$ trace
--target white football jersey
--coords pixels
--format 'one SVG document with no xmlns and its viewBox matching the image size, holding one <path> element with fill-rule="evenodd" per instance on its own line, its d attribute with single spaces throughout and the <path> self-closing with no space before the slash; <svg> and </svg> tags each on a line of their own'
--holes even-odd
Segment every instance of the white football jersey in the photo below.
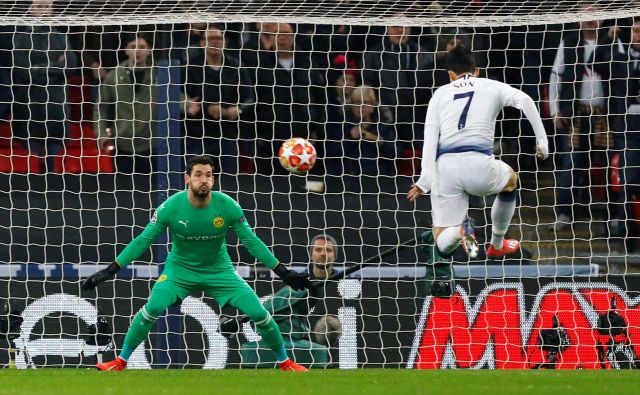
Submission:
<svg viewBox="0 0 640 395">
<path fill-rule="evenodd" d="M 538 145 L 546 157 L 548 153 L 548 145 L 546 133 L 537 109 L 532 99 L 525 93 L 501 82 L 484 78 L 478 78 L 468 74 L 452 82 L 437 89 L 429 103 L 425 124 L 425 136 L 421 175 L 417 184 L 424 193 L 431 189 L 435 168 L 435 162 L 438 157 L 447 153 L 480 152 L 492 156 L 493 150 L 496 119 L 503 107 L 510 106 L 522 110 L 532 125 L 537 138 Z"/>
</svg>

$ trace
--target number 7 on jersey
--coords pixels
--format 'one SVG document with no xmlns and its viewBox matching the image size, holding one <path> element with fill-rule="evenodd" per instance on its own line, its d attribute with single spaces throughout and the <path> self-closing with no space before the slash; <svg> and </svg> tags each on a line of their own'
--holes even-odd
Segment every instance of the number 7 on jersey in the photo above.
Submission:
<svg viewBox="0 0 640 395">
<path fill-rule="evenodd" d="M 471 91 L 469 92 L 455 94 L 453 100 L 461 99 L 466 98 L 468 99 L 464 107 L 458 122 L 458 130 L 460 130 L 465 127 L 468 113 L 470 106 L 474 93 L 475 92 Z"/>
</svg>

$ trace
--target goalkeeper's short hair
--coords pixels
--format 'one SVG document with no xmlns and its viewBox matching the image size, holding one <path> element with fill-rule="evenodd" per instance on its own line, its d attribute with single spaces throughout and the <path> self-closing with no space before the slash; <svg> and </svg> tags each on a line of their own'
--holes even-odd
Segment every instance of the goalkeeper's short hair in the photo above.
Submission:
<svg viewBox="0 0 640 395">
<path fill-rule="evenodd" d="M 189 176 L 194 166 L 199 164 L 203 165 L 207 165 L 211 166 L 212 170 L 215 171 L 214 163 L 211 157 L 207 155 L 196 155 L 190 157 L 187 161 L 185 172 Z"/>
</svg>

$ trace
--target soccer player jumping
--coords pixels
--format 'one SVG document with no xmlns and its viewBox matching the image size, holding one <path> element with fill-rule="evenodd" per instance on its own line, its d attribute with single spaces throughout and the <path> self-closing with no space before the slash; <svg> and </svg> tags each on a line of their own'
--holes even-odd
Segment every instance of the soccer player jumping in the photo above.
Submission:
<svg viewBox="0 0 640 395">
<path fill-rule="evenodd" d="M 121 269 L 137 258 L 169 227 L 172 240 L 172 247 L 161 275 L 153 287 L 149 300 L 135 317 L 126 335 L 122 349 L 116 360 L 95 365 L 100 370 L 125 370 L 127 360 L 140 343 L 144 341 L 155 322 L 165 309 L 196 291 L 203 291 L 216 300 L 220 306 L 230 305 L 241 311 L 253 321 L 259 334 L 274 352 L 281 370 L 288 371 L 307 371 L 305 367 L 297 364 L 288 358 L 281 333 L 274 320 L 262 305 L 253 289 L 237 274 L 226 249 L 226 234 L 231 228 L 251 254 L 271 269 L 291 288 L 298 290 L 312 287 L 308 277 L 285 268 L 255 234 L 247 222 L 239 204 L 225 193 L 211 190 L 214 183 L 212 160 L 206 156 L 194 156 L 188 160 L 185 177 L 187 190 L 174 194 L 158 207 L 144 231 L 130 243 L 126 247 L 109 267 L 97 272 L 85 280 L 82 286 L 84 290 L 94 289 L 99 283 L 110 279 Z"/>
<path fill-rule="evenodd" d="M 469 195 L 483 196 L 498 194 L 491 211 L 492 227 L 491 243 L 486 252 L 487 257 L 494 259 L 518 251 L 520 245 L 518 241 L 504 239 L 515 210 L 518 177 L 512 168 L 493 156 L 494 130 L 497 116 L 504 106 L 509 106 L 521 109 L 533 127 L 537 142 L 536 157 L 546 159 L 548 155 L 548 141 L 539 113 L 533 101 L 527 94 L 504 83 L 480 77 L 470 50 L 462 46 L 457 46 L 448 53 L 448 72 L 451 82 L 437 89 L 429 104 L 425 124 L 425 134 L 421 174 L 418 180 L 411 188 L 406 197 L 411 201 L 431 191 L 433 230 L 437 254 L 444 258 L 449 258 L 460 244 L 471 258 L 477 257 L 478 247 L 471 220 L 467 216 Z"/>
</svg>

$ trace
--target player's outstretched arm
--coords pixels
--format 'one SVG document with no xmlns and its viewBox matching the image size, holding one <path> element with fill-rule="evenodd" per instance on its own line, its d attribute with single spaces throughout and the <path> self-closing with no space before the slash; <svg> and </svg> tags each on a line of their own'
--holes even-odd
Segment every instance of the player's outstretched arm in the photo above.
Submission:
<svg viewBox="0 0 640 395">
<path fill-rule="evenodd" d="M 428 193 L 431 189 L 435 170 L 438 142 L 440 131 L 439 116 L 437 108 L 438 106 L 438 99 L 435 94 L 430 102 L 425 121 L 425 135 L 423 148 L 421 173 L 419 179 L 412 186 L 407 195 L 408 201 L 413 201 L 422 195 Z"/>
<path fill-rule="evenodd" d="M 537 145 L 536 148 L 536 156 L 540 159 L 546 159 L 549 154 L 548 138 L 541 118 L 535 103 L 531 97 L 525 93 L 506 84 L 503 86 L 506 97 L 506 105 L 515 107 L 521 110 L 532 125 L 536 138 Z"/>
<path fill-rule="evenodd" d="M 100 270 L 89 277 L 84 281 L 82 285 L 82 289 L 86 291 L 93 289 L 99 284 L 105 281 L 112 279 L 115 275 L 120 269 L 119 264 L 115 262 L 111 264 L 111 265 L 104 269 Z"/>
<path fill-rule="evenodd" d="M 298 291 L 311 288 L 312 285 L 307 274 L 302 274 L 286 268 L 279 262 L 272 270 L 279 276 L 284 283 L 293 289 Z"/>
</svg>

